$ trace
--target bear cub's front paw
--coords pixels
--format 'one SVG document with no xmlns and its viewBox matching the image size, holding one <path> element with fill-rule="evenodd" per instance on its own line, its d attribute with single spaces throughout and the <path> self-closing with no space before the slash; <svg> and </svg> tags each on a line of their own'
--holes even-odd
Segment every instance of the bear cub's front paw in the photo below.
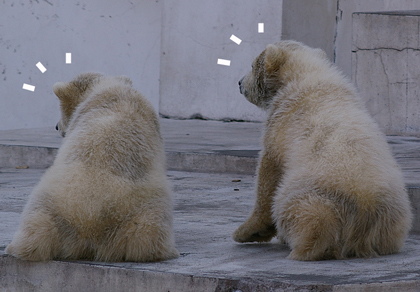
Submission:
<svg viewBox="0 0 420 292">
<path fill-rule="evenodd" d="M 276 228 L 274 224 L 269 225 L 262 223 L 256 224 L 252 224 L 249 220 L 243 224 L 235 231 L 233 235 L 233 239 L 237 242 L 243 243 L 246 242 L 267 242 L 271 240 L 277 233 Z"/>
</svg>

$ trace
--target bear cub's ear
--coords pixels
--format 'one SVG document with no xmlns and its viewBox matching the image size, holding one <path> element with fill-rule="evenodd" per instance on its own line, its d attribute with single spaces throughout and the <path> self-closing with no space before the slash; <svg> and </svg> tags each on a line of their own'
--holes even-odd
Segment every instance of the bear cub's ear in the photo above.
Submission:
<svg viewBox="0 0 420 292">
<path fill-rule="evenodd" d="M 121 75 L 122 76 L 120 76 L 116 78 L 122 81 L 127 85 L 132 86 L 132 81 L 129 77 Z"/>
<path fill-rule="evenodd" d="M 321 49 L 317 48 L 316 48 L 314 49 L 313 49 L 316 54 L 321 58 L 327 60 L 328 60 L 328 56 L 327 56 L 326 52 Z"/>
<path fill-rule="evenodd" d="M 61 100 L 65 96 L 65 92 L 68 86 L 68 83 L 64 82 L 58 82 L 53 85 L 53 90 L 57 97 Z"/>
<path fill-rule="evenodd" d="M 286 59 L 286 53 L 281 49 L 274 45 L 271 44 L 266 47 L 265 52 L 265 56 L 264 61 L 266 73 L 269 75 L 273 74 L 279 71 L 280 67 L 285 63 Z"/>
</svg>

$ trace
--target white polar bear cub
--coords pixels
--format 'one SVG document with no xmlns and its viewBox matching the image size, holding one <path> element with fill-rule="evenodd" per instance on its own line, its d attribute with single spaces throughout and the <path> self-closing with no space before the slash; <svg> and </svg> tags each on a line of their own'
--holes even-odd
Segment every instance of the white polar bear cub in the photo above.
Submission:
<svg viewBox="0 0 420 292">
<path fill-rule="evenodd" d="M 284 41 L 268 46 L 254 61 L 252 71 L 239 82 L 241 92 L 249 101 L 266 110 L 268 113 L 258 171 L 257 199 L 252 216 L 236 230 L 233 237 L 237 242 L 268 241 L 276 234 L 292 248 L 289 258 L 299 260 L 340 259 L 350 257 L 368 257 L 399 252 L 411 226 L 412 216 L 409 200 L 404 184 L 401 171 L 391 153 L 384 136 L 368 113 L 354 88 L 328 60 L 323 52 L 292 41 Z"/>
<path fill-rule="evenodd" d="M 56 83 L 53 90 L 60 100 L 62 117 L 57 127 L 65 137 L 53 165 L 47 171 L 31 194 L 23 212 L 19 229 L 5 252 L 23 259 L 37 261 L 56 259 L 74 260 L 79 259 L 99 261 L 156 261 L 175 258 L 179 255 L 175 247 L 172 223 L 172 201 L 165 171 L 165 157 L 158 118 L 150 103 L 139 93 L 131 87 L 131 80 L 125 77 L 108 77 L 94 73 L 85 73 L 78 76 L 70 83 Z"/>
</svg>

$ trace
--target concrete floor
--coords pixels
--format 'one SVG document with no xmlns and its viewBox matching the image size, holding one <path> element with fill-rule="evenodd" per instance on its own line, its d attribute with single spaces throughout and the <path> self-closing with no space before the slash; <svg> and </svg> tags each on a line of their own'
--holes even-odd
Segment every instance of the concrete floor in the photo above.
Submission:
<svg viewBox="0 0 420 292">
<path fill-rule="evenodd" d="M 229 123 L 202 121 L 176 121 L 162 120 L 162 130 L 166 143 L 167 154 L 178 155 L 183 164 L 192 169 L 203 171 L 208 170 L 202 163 L 214 163 L 209 173 L 173 170 L 167 172 L 172 183 L 174 198 L 174 224 L 177 247 L 182 255 L 177 259 L 156 263 L 108 263 L 55 261 L 43 263 L 25 262 L 3 254 L 5 246 L 10 242 L 19 222 L 20 213 L 32 188 L 36 185 L 45 169 L 34 167 L 49 156 L 45 153 L 30 161 L 26 158 L 45 149 L 56 149 L 60 143 L 57 133 L 41 130 L 29 132 L 24 131 L 0 132 L 0 185 L 0 291 L 202 291 L 420 291 L 420 236 L 411 234 L 403 250 L 398 254 L 369 259 L 355 259 L 335 261 L 303 262 L 287 260 L 289 249 L 275 240 L 264 244 L 237 244 L 231 238 L 232 233 L 246 218 L 252 209 L 254 201 L 254 174 L 231 171 L 243 163 L 251 163 L 255 168 L 261 125 L 256 123 Z M 388 137 L 394 152 L 403 169 L 415 208 L 418 201 L 420 139 L 407 137 Z M 169 169 L 178 169 L 182 167 L 168 159 Z M 219 166 L 215 157 L 222 157 L 225 165 Z M 5 147 L 11 154 L 6 162 Z M 29 169 L 17 169 L 14 167 L 27 165 Z"/>
</svg>

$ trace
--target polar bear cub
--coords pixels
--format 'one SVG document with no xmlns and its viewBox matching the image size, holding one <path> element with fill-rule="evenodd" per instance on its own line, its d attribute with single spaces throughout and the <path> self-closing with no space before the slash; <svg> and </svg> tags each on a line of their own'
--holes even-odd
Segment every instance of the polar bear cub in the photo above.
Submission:
<svg viewBox="0 0 420 292">
<path fill-rule="evenodd" d="M 369 114 L 354 88 L 328 60 L 324 52 L 293 41 L 284 41 L 268 46 L 253 62 L 252 71 L 239 82 L 241 92 L 250 102 L 269 112 L 267 119 L 258 169 L 257 198 L 253 213 L 234 233 L 233 238 L 239 242 L 262 242 L 271 240 L 276 234 L 291 247 L 290 259 L 300 260 L 341 259 L 351 257 L 369 257 L 394 253 L 401 249 L 411 226 L 412 214 L 401 171 L 392 155 L 385 138 Z"/>
<path fill-rule="evenodd" d="M 107 261 L 156 261 L 175 258 L 179 255 L 175 247 L 172 225 L 172 201 L 165 171 L 165 157 L 158 118 L 150 103 L 139 93 L 131 87 L 131 80 L 125 77 L 108 77 L 94 73 L 86 73 L 78 76 L 69 83 L 56 83 L 53 88 L 60 101 L 62 117 L 57 127 L 65 138 L 54 162 L 31 194 L 23 212 L 19 229 L 5 252 L 26 260 L 41 261 L 55 259 Z"/>
</svg>

